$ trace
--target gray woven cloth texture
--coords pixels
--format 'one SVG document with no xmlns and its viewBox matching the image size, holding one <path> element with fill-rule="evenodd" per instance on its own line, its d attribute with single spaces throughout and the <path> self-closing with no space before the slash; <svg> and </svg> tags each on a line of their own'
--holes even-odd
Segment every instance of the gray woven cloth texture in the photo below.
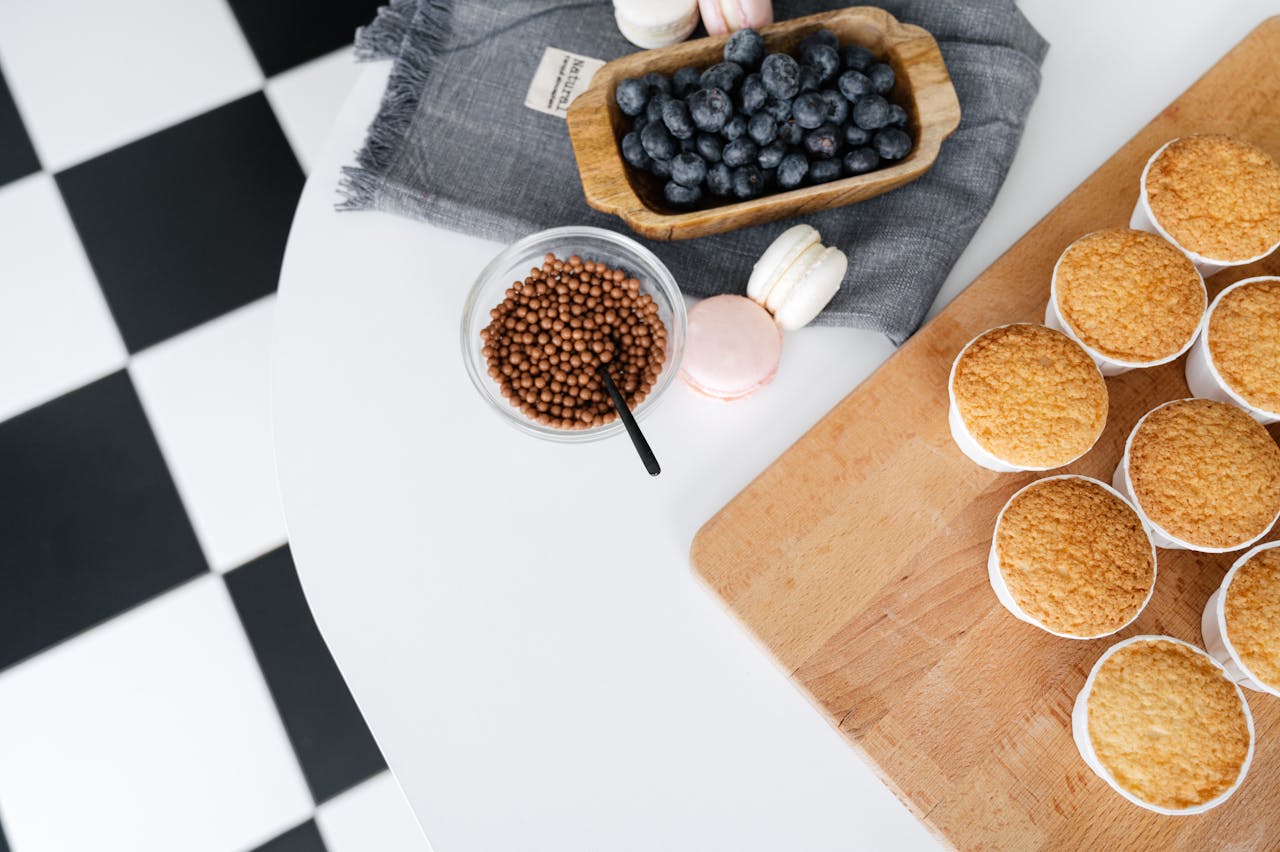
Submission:
<svg viewBox="0 0 1280 852">
<path fill-rule="evenodd" d="M 615 28 L 611 3 L 558 0 L 395 0 L 357 34 L 357 55 L 363 59 L 395 60 L 383 102 L 354 165 L 346 169 L 340 187 L 340 208 L 382 210 L 419 218 L 441 227 L 506 242 L 544 228 L 567 225 L 592 225 L 630 233 L 623 222 L 586 206 L 565 120 L 524 106 L 525 95 L 547 46 L 608 61 L 637 50 Z M 887 0 L 878 4 L 903 21 L 923 26 L 937 38 L 964 114 L 958 130 L 944 144 L 935 166 L 920 179 L 876 199 L 803 217 L 850 258 L 841 291 L 815 322 L 875 330 L 901 344 L 919 325 L 952 267 L 992 205 L 1014 155 L 1039 84 L 1041 63 L 1048 45 L 1010 0 Z M 669 266 L 684 292 L 697 296 L 744 291 L 750 269 L 766 246 L 795 220 L 786 220 L 705 238 L 671 242 L 643 241 Z M 841 7 L 821 0 L 781 0 L 773 5 L 779 20 Z"/>
</svg>

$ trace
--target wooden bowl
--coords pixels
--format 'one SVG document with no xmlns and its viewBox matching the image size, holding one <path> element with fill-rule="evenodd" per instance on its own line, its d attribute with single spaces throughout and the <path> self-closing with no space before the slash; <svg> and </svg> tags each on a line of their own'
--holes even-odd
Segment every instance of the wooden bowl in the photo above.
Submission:
<svg viewBox="0 0 1280 852">
<path fill-rule="evenodd" d="M 587 203 L 593 208 L 621 217 L 636 233 L 657 240 L 689 239 L 851 204 L 899 187 L 923 174 L 936 160 L 942 141 L 955 130 L 961 117 L 957 97 L 935 40 L 922 28 L 901 23 L 882 8 L 851 7 L 761 27 L 767 50 L 791 52 L 804 37 L 823 27 L 834 30 L 842 45 L 853 43 L 866 47 L 893 68 L 897 80 L 890 98 L 907 109 L 914 148 L 908 157 L 890 166 L 862 175 L 772 194 L 755 199 L 693 209 L 673 209 L 662 200 L 662 182 L 656 177 L 630 168 L 621 157 L 620 142 L 631 120 L 618 109 L 613 93 L 620 80 L 654 71 L 670 74 L 686 65 L 703 68 L 722 61 L 726 36 L 710 37 L 626 56 L 605 65 L 595 74 L 588 89 L 572 102 L 566 117 Z"/>
</svg>

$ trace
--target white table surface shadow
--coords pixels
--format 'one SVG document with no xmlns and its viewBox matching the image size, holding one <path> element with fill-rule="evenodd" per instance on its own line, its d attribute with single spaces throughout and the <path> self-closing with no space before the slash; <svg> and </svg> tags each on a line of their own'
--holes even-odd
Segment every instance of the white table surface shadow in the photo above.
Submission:
<svg viewBox="0 0 1280 852">
<path fill-rule="evenodd" d="M 277 462 L 294 557 L 316 619 L 435 850 L 931 849 L 939 845 L 693 576 L 688 563 L 688 543 L 701 524 L 893 351 L 878 335 L 839 329 L 807 329 L 787 336 L 781 370 L 772 386 L 746 402 L 724 406 L 675 385 L 644 425 L 665 472 L 647 477 L 625 436 L 589 445 L 554 445 L 518 433 L 485 406 L 463 371 L 459 341 L 461 306 L 475 274 L 502 246 L 383 214 L 335 212 L 335 183 L 378 105 L 386 65 L 363 73 L 314 167 L 298 209 L 282 272 L 273 363 L 273 401 Z M 1141 8 L 1097 2 L 1064 5 L 1038 0 L 1023 9 L 1053 44 L 1021 151 L 993 211 L 948 281 L 936 310 L 1271 10 L 1263 2 L 1167 3 Z M 1160 36 L 1135 42 L 1132 32 L 1154 24 Z"/>
</svg>

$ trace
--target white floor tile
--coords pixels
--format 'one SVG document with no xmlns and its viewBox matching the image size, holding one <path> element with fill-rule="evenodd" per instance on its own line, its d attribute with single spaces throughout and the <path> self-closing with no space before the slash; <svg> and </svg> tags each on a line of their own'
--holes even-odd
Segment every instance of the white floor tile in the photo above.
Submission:
<svg viewBox="0 0 1280 852">
<path fill-rule="evenodd" d="M 316 814 L 316 822 L 330 852 L 365 852 L 376 849 L 380 852 L 430 852 L 431 847 L 421 830 L 400 787 L 390 773 L 386 772 L 372 778 L 321 806 Z"/>
<path fill-rule="evenodd" d="M 123 366 L 127 354 L 52 177 L 39 173 L 0 188 L 0 421 Z"/>
<path fill-rule="evenodd" d="M 286 532 L 275 472 L 270 420 L 269 359 L 275 297 L 271 295 L 135 355 L 129 370 L 209 564 L 218 571 L 227 571 L 286 541 Z"/>
<path fill-rule="evenodd" d="M 266 85 L 266 94 L 304 170 L 309 173 L 311 164 L 316 159 L 343 104 L 362 68 L 355 63 L 353 50 L 348 47 L 299 66 L 270 79 Z"/>
<path fill-rule="evenodd" d="M 138 852 L 222 852 L 250 848 L 308 817 L 313 804 L 223 582 L 213 575 L 185 585 L 45 653 L 0 674 L 0 807 L 14 852 L 60 852 L 87 849 Z"/>
<path fill-rule="evenodd" d="M 0 0 L 0 55 L 8 82 L 44 167 L 54 172 L 262 87 L 262 75 L 225 0 L 64 0 L 56 3 L 25 0 Z"/>
</svg>

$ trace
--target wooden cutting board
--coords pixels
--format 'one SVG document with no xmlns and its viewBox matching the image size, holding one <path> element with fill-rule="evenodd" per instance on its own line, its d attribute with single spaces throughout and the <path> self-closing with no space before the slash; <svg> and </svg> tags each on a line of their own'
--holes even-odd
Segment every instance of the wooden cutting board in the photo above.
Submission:
<svg viewBox="0 0 1280 852">
<path fill-rule="evenodd" d="M 1160 550 L 1156 593 L 1136 624 L 1110 640 L 1075 641 L 1056 638 L 1017 620 L 999 605 L 987 581 L 986 560 L 995 516 L 1008 497 L 1036 474 L 994 474 L 973 464 L 952 444 L 947 425 L 947 379 L 952 359 L 972 336 L 999 323 L 1042 320 L 1052 265 L 1069 241 L 1095 228 L 1128 224 L 1144 162 L 1165 140 L 1192 132 L 1228 132 L 1280 156 L 1280 16 L 1264 22 L 1100 168 L 701 529 L 691 547 L 695 570 L 917 816 L 945 841 L 964 849 L 1280 848 L 1280 699 L 1246 691 L 1256 721 L 1257 749 L 1251 773 L 1233 800 L 1200 817 L 1163 817 L 1129 804 L 1086 768 L 1069 732 L 1072 703 L 1094 662 L 1112 642 L 1140 633 L 1168 634 L 1201 645 L 1199 621 L 1204 604 L 1237 554 L 1216 555 Z M 1065 469 L 1109 480 L 1127 435 L 1140 416 L 1159 403 L 1188 395 L 1182 360 L 1109 379 L 1110 409 L 1106 434 L 1085 458 Z M 1210 297 L 1240 277 L 1280 273 L 1280 253 L 1257 264 L 1222 273 L 1209 280 Z"/>
</svg>

